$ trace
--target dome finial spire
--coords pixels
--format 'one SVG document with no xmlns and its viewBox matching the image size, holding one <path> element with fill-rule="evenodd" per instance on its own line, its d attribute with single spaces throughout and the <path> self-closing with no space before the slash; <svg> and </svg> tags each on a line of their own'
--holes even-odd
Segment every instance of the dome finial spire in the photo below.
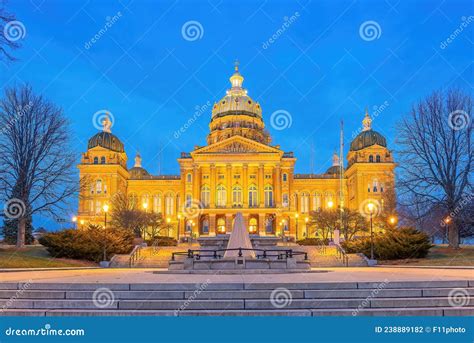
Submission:
<svg viewBox="0 0 474 343">
<path fill-rule="evenodd" d="M 231 87 L 232 85 L 231 90 L 236 91 L 242 91 L 242 84 L 244 79 L 242 75 L 239 72 L 239 66 L 240 64 L 238 60 L 236 60 L 234 64 L 234 68 L 235 70 L 234 74 L 230 77 Z"/>
<path fill-rule="evenodd" d="M 138 150 L 135 157 L 135 162 L 134 167 L 141 167 L 143 166 L 141 164 L 142 160 L 141 156 Z"/>
<path fill-rule="evenodd" d="M 102 121 L 103 128 L 103 132 L 106 132 L 111 133 L 112 122 L 110 121 L 109 114 L 108 112 L 105 113 L 105 117 Z"/>
<path fill-rule="evenodd" d="M 335 166 L 339 166 L 340 162 L 339 157 L 336 151 L 336 149 L 333 154 L 332 160 L 333 164 L 331 165 Z"/>
<path fill-rule="evenodd" d="M 366 131 L 371 130 L 371 126 L 372 120 L 369 114 L 368 109 L 366 106 L 366 111 L 365 116 L 362 122 L 363 124 L 363 131 Z"/>
</svg>

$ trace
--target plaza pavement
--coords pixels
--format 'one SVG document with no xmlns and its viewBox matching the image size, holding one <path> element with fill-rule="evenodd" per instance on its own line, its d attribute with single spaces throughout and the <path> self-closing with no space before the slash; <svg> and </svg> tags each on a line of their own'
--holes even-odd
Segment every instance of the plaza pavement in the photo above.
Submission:
<svg viewBox="0 0 474 343">
<path fill-rule="evenodd" d="M 128 284 L 139 283 L 197 283 L 204 282 L 227 283 L 300 283 L 335 282 L 369 282 L 420 281 L 467 280 L 474 280 L 474 269 L 409 268 L 375 267 L 369 268 L 365 267 L 355 268 L 318 268 L 309 273 L 273 274 L 246 274 L 228 275 L 210 274 L 180 274 L 156 273 L 160 269 L 86 269 L 64 270 L 26 271 L 16 271 L 0 272 L 0 283 L 27 282 L 40 283 L 124 283 Z"/>
</svg>

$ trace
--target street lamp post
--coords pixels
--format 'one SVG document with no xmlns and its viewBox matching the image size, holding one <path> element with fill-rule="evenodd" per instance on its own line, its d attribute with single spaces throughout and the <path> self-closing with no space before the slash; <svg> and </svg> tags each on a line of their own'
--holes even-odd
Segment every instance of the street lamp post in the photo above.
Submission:
<svg viewBox="0 0 474 343">
<path fill-rule="evenodd" d="M 177 240 L 179 244 L 180 234 L 180 222 L 181 216 L 179 213 L 177 217 L 178 218 L 177 231 Z"/>
<path fill-rule="evenodd" d="M 77 216 L 73 216 L 72 219 L 73 224 L 74 222 L 74 226 L 77 230 Z"/>
<path fill-rule="evenodd" d="M 374 205 L 373 203 L 369 203 L 367 206 L 370 216 L 370 248 L 371 260 L 374 260 L 374 252 L 373 233 L 373 217 Z"/>
<path fill-rule="evenodd" d="M 445 238 L 446 242 L 450 243 L 449 242 L 449 225 L 451 221 L 451 217 L 449 216 L 447 216 L 444 220 L 444 221 L 446 225 L 446 231 Z"/>
<path fill-rule="evenodd" d="M 170 228 L 169 230 L 170 226 L 170 222 L 171 220 L 168 216 L 167 221 L 167 234 L 168 238 L 169 236 Z"/>
<path fill-rule="evenodd" d="M 107 261 L 107 230 L 106 232 L 107 226 L 107 213 L 109 209 L 108 203 L 103 205 L 104 217 L 104 242 L 103 257 L 103 261 Z"/>
</svg>

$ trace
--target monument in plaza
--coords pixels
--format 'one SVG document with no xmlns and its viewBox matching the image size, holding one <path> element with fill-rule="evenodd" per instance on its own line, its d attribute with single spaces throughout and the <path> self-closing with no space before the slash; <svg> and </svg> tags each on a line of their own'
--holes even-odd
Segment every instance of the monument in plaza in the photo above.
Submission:
<svg viewBox="0 0 474 343">
<path fill-rule="evenodd" d="M 254 248 L 247 228 L 241 212 L 237 212 L 232 230 L 225 248 L 221 248 L 219 245 L 211 246 L 203 249 L 195 250 L 190 249 L 186 251 L 174 253 L 169 265 L 169 270 L 200 273 L 209 270 L 215 271 L 260 272 L 270 271 L 274 272 L 278 270 L 285 272 L 294 271 L 302 271 L 310 269 L 310 264 L 306 252 L 300 251 L 295 251 L 286 247 L 275 245 L 262 248 Z"/>
</svg>

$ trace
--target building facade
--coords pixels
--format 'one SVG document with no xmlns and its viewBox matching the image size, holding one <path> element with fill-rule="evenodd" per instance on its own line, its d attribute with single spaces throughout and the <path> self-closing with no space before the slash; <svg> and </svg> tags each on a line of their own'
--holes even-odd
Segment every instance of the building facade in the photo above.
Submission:
<svg viewBox="0 0 474 343">
<path fill-rule="evenodd" d="M 307 235 L 306 226 L 309 213 L 321 209 L 343 207 L 357 209 L 369 200 L 383 207 L 383 196 L 388 187 L 393 187 L 395 163 L 384 137 L 372 129 L 370 116 L 366 112 L 363 122 L 363 130 L 351 143 L 345 168 L 336 153 L 333 157 L 333 165 L 323 174 L 294 174 L 294 168 L 296 160 L 292 152 L 286 152 L 277 145 L 272 145 L 270 135 L 265 129 L 260 104 L 249 97 L 243 86 L 244 79 L 236 65 L 234 74 L 230 78 L 231 87 L 223 98 L 213 105 L 206 146 L 197 147 L 189 153 L 182 153 L 178 161 L 180 168 L 180 175 L 151 175 L 142 167 L 140 154 L 136 156 L 134 166 L 128 170 L 124 146 L 118 137 L 111 133 L 111 124 L 107 117 L 103 124 L 103 130 L 92 137 L 78 167 L 81 179 L 88 179 L 90 184 L 81 191 L 79 202 L 78 219 L 81 224 L 104 222 L 102 210 L 104 204 L 111 204 L 113 195 L 119 192 L 126 194 L 132 204 L 145 210 L 161 213 L 174 229 L 170 231 L 170 236 L 212 236 L 228 233 L 232 230 L 232 222 L 237 212 L 242 212 L 250 233 L 260 235 L 286 235 L 301 239 Z"/>
</svg>

